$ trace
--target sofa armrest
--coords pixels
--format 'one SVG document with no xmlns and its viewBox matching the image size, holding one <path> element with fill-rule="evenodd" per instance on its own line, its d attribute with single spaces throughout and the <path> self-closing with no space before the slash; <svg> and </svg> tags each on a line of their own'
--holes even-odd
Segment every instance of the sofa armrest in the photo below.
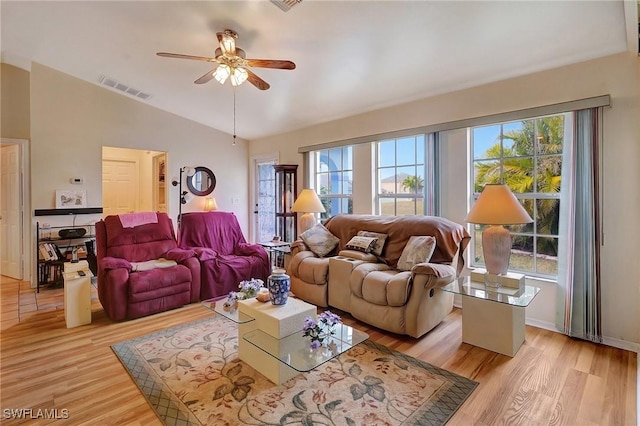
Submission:
<svg viewBox="0 0 640 426">
<path fill-rule="evenodd" d="M 178 263 L 183 263 L 188 259 L 196 256 L 195 250 L 189 249 L 185 249 L 175 248 L 170 250 L 166 253 L 164 257 L 169 260 L 172 260 Z"/>
<path fill-rule="evenodd" d="M 307 245 L 301 240 L 299 239 L 290 244 L 291 251 L 291 255 L 294 256 L 298 253 L 304 251 L 310 251 Z"/>
<path fill-rule="evenodd" d="M 132 266 L 130 262 L 125 259 L 121 258 L 110 257 L 106 256 L 99 260 L 99 265 L 102 270 L 110 270 L 123 268 L 130 272 L 132 270 Z"/>
<path fill-rule="evenodd" d="M 434 277 L 426 280 L 426 283 L 429 288 L 444 286 L 455 280 L 456 276 L 456 269 L 449 265 L 444 264 L 426 263 L 427 262 L 415 265 L 411 270 L 412 278 L 415 282 L 416 275 L 430 275 Z"/>
<path fill-rule="evenodd" d="M 341 250 L 337 255 L 366 262 L 378 262 L 378 258 L 374 254 L 370 253 L 364 253 L 359 251 L 353 250 Z"/>
</svg>

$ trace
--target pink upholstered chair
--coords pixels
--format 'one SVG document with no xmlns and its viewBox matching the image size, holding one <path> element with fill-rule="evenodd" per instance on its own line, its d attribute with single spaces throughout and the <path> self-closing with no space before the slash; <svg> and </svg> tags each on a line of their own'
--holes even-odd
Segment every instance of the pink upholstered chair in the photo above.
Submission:
<svg viewBox="0 0 640 426">
<path fill-rule="evenodd" d="M 252 278 L 258 278 L 265 281 L 270 273 L 270 265 L 268 255 L 264 248 L 259 245 L 247 243 L 235 215 L 229 212 L 211 211 L 213 212 L 194 212 L 182 214 L 179 237 L 179 247 L 185 249 L 191 249 L 195 251 L 201 263 L 201 300 L 227 295 L 231 291 L 237 291 L 240 281 Z"/>
<path fill-rule="evenodd" d="M 180 307 L 199 300 L 200 290 L 200 265 L 193 251 L 178 249 L 171 219 L 164 213 L 139 213 L 128 215 L 112 215 L 96 223 L 96 234 L 98 269 L 98 292 L 100 301 L 108 317 L 113 320 L 132 319 Z"/>
</svg>

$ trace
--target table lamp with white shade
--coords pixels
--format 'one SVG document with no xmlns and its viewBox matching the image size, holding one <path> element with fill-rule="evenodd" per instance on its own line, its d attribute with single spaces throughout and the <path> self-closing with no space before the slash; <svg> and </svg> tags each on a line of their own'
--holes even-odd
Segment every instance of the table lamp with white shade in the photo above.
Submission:
<svg viewBox="0 0 640 426">
<path fill-rule="evenodd" d="M 482 232 L 482 248 L 487 273 L 485 277 L 485 285 L 495 287 L 499 286 L 498 276 L 507 274 L 512 245 L 511 233 L 502 225 L 510 225 L 530 223 L 534 221 L 511 191 L 506 184 L 487 184 L 466 217 L 466 222 L 476 224 L 491 225 Z"/>
<path fill-rule="evenodd" d="M 218 209 L 217 203 L 215 198 L 211 197 L 207 197 L 205 200 L 205 204 L 204 209 L 206 211 L 214 211 Z"/>
<path fill-rule="evenodd" d="M 316 224 L 316 220 L 315 213 L 320 213 L 326 211 L 314 189 L 303 189 L 298 196 L 291 209 L 292 212 L 299 212 L 304 213 L 300 218 L 299 225 L 300 223 L 300 234 L 311 228 Z"/>
</svg>

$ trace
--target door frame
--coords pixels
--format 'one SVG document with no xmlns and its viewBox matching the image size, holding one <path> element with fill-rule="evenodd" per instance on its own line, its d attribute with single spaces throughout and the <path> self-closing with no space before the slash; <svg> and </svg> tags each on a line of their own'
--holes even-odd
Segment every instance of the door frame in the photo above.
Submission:
<svg viewBox="0 0 640 426">
<path fill-rule="evenodd" d="M 279 152 L 272 153 L 262 154 L 250 157 L 250 166 L 249 170 L 250 174 L 250 208 L 249 212 L 250 216 L 250 233 L 249 235 L 250 241 L 256 242 L 257 236 L 258 234 L 256 226 L 256 216 L 254 212 L 257 201 L 256 193 L 257 189 L 257 183 L 258 177 L 256 173 L 257 164 L 263 162 L 274 161 L 277 165 L 279 162 Z"/>
<path fill-rule="evenodd" d="M 34 248 L 32 234 L 33 225 L 31 213 L 30 171 L 29 150 L 29 139 L 3 138 L 1 140 L 0 145 L 19 145 L 19 160 L 21 188 L 20 192 L 21 200 L 21 212 L 20 216 L 22 223 L 21 231 L 22 249 L 21 257 L 22 281 L 31 281 L 32 273 L 32 258 L 31 253 L 34 253 Z"/>
</svg>

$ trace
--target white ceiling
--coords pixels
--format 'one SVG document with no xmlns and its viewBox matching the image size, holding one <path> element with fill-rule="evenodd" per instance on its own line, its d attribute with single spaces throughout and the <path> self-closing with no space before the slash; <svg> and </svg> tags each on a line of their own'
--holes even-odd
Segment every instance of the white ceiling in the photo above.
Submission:
<svg viewBox="0 0 640 426">
<path fill-rule="evenodd" d="M 249 58 L 293 60 L 298 66 L 294 71 L 253 68 L 254 72 L 271 84 L 271 90 L 261 91 L 247 83 L 237 88 L 237 136 L 250 140 L 430 96 L 625 51 L 627 47 L 623 1 L 449 1 L 304 1 L 285 13 L 268 1 L 175 1 L 42 1 L 5 1 L 0 2 L 2 61 L 29 70 L 31 60 L 96 84 L 103 75 L 152 95 L 146 103 L 232 134 L 233 130 L 233 91 L 228 81 L 223 87 L 214 80 L 202 86 L 192 82 L 213 67 L 210 63 L 157 57 L 155 53 L 161 51 L 212 57 L 217 44 L 215 33 L 229 27 L 239 34 L 237 45 L 246 51 Z"/>
</svg>

